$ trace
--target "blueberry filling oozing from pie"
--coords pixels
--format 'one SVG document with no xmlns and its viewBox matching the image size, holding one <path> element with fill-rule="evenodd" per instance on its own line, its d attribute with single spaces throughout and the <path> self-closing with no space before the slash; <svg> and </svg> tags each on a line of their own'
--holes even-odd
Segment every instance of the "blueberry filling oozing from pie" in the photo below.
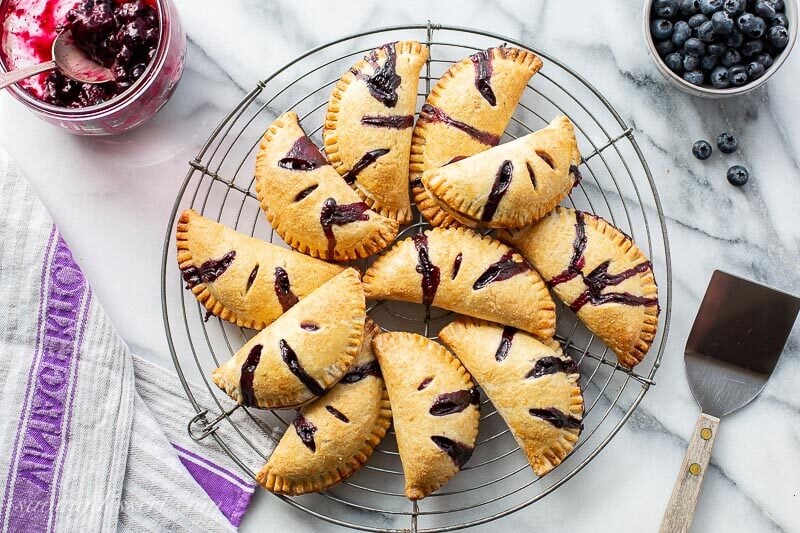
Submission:
<svg viewBox="0 0 800 533">
<path fill-rule="evenodd" d="M 433 378 L 434 377 L 426 377 L 418 386 L 416 390 L 421 391 L 428 387 L 431 382 L 432 382 Z"/>
<path fill-rule="evenodd" d="M 441 394 L 434 398 L 434 400 L 429 410 L 430 414 L 434 416 L 443 416 L 461 412 L 471 405 L 479 406 L 479 394 L 476 388 L 472 388 Z"/>
<path fill-rule="evenodd" d="M 473 452 L 473 447 L 464 444 L 443 436 L 434 435 L 430 437 L 434 443 L 452 459 L 459 469 L 463 467 L 465 463 L 469 460 Z"/>
<path fill-rule="evenodd" d="M 585 265 L 585 260 L 584 253 L 587 243 L 587 238 L 585 230 L 585 226 L 584 213 L 580 211 L 575 211 L 576 221 L 575 226 L 576 232 L 576 236 L 573 242 L 573 254 L 567 268 L 563 271 L 552 278 L 547 282 L 548 286 L 553 287 L 559 284 L 564 283 L 573 279 L 581 274 L 581 270 Z"/>
<path fill-rule="evenodd" d="M 361 124 L 368 126 L 400 130 L 409 128 L 413 125 L 414 115 L 366 115 L 361 117 Z"/>
<path fill-rule="evenodd" d="M 364 80 L 371 95 L 377 100 L 383 103 L 386 107 L 393 108 L 396 104 L 398 100 L 397 90 L 400 85 L 402 80 L 396 71 L 396 43 L 387 43 L 377 50 L 373 50 L 367 58 L 374 70 L 373 75 L 366 75 L 356 71 L 351 71 L 358 77 Z M 382 67 L 378 63 L 378 58 L 377 54 L 378 50 L 384 50 L 386 54 L 386 59 Z"/>
<path fill-rule="evenodd" d="M 280 339 L 279 344 L 282 359 L 293 375 L 298 378 L 314 396 L 321 396 L 326 391 L 316 380 L 305 371 L 299 361 L 297 355 L 284 339 Z"/>
<path fill-rule="evenodd" d="M 538 378 L 544 376 L 558 373 L 575 374 L 579 373 L 578 367 L 574 360 L 570 359 L 566 360 L 552 356 L 546 356 L 536 361 L 534 367 L 526 374 L 525 378 Z"/>
<path fill-rule="evenodd" d="M 308 321 L 303 321 L 300 325 L 301 328 L 307 331 L 318 331 L 320 328 L 316 323 Z"/>
<path fill-rule="evenodd" d="M 323 204 L 320 215 L 320 223 L 328 242 L 327 259 L 333 259 L 336 245 L 336 239 L 333 230 L 334 225 L 344 225 L 359 221 L 365 221 L 369 219 L 369 215 L 365 212 L 369 209 L 366 203 L 361 202 L 350 204 L 337 205 L 335 198 L 328 198 Z"/>
<path fill-rule="evenodd" d="M 381 369 L 377 361 L 371 361 L 369 362 L 351 369 L 340 381 L 340 383 L 349 384 L 358 382 L 370 376 L 378 377 L 382 377 Z"/>
<path fill-rule="evenodd" d="M 201 264 L 199 267 L 191 265 L 183 269 L 182 277 L 186 284 L 186 289 L 191 289 L 202 283 L 210 283 L 216 281 L 230 266 L 236 255 L 236 251 L 230 251 L 219 259 L 210 259 Z"/>
<path fill-rule="evenodd" d="M 473 285 L 473 290 L 479 290 L 494 282 L 500 282 L 511 278 L 519 274 L 529 271 L 527 263 L 513 261 L 514 252 L 509 250 L 495 263 L 489 266 L 487 270 L 477 279 Z"/>
<path fill-rule="evenodd" d="M 423 296 L 423 304 L 432 306 L 441 278 L 439 267 L 433 264 L 429 256 L 428 239 L 424 233 L 419 233 L 412 237 L 418 256 L 418 263 L 415 270 L 422 275 L 421 285 Z"/>
<path fill-rule="evenodd" d="M 259 363 L 263 347 L 261 344 L 256 344 L 250 351 L 241 368 L 240 379 L 241 403 L 245 406 L 257 406 L 255 395 L 253 388 L 254 373 Z"/>
<path fill-rule="evenodd" d="M 298 436 L 303 444 L 313 452 L 316 452 L 316 444 L 314 438 L 317 428 L 314 424 L 307 420 L 302 413 L 298 413 L 292 423 Z"/>
<path fill-rule="evenodd" d="M 536 177 L 535 172 L 530 162 L 526 162 L 526 165 L 529 176 L 534 189 L 535 191 L 537 188 L 537 181 Z"/>
<path fill-rule="evenodd" d="M 570 175 L 573 176 L 574 181 L 573 184 L 573 188 L 578 186 L 581 182 L 583 178 L 578 166 L 571 164 L 569 170 Z"/>
<path fill-rule="evenodd" d="M 556 167 L 554 162 L 551 156 L 547 153 L 541 150 L 536 150 L 536 153 L 551 169 L 555 170 Z"/>
<path fill-rule="evenodd" d="M 360 173 L 369 166 L 376 162 L 379 158 L 389 153 L 391 149 L 385 148 L 382 149 L 376 149 L 365 153 L 343 177 L 343 178 L 347 184 L 352 185 L 356 180 L 359 173 Z"/>
<path fill-rule="evenodd" d="M 583 429 L 583 425 L 582 422 L 573 416 L 565 413 L 554 407 L 548 408 L 533 408 L 529 409 L 529 414 L 548 422 L 556 428 L 561 429 Z"/>
<path fill-rule="evenodd" d="M 246 284 L 245 291 L 245 295 L 250 291 L 257 276 L 260 266 L 259 264 L 256 264 L 249 275 Z"/>
<path fill-rule="evenodd" d="M 298 193 L 297 194 L 294 199 L 294 202 L 298 202 L 302 200 L 312 193 L 313 191 L 317 189 L 319 185 L 315 184 L 304 189 Z"/>
<path fill-rule="evenodd" d="M 282 308 L 283 312 L 287 311 L 299 301 L 296 295 L 292 292 L 290 280 L 287 271 L 281 267 L 276 267 L 275 272 L 274 291 Z"/>
<path fill-rule="evenodd" d="M 287 170 L 300 171 L 312 171 L 328 164 L 328 161 L 309 137 L 304 135 L 297 139 L 285 156 L 278 161 L 278 166 Z"/>
<path fill-rule="evenodd" d="M 462 262 L 462 255 L 463 254 L 459 253 L 454 260 L 451 276 L 451 280 L 454 280 L 458 274 L 459 273 Z"/>
<path fill-rule="evenodd" d="M 493 107 L 497 105 L 497 99 L 494 94 L 490 81 L 492 78 L 492 61 L 489 50 L 483 50 L 469 56 L 475 68 L 475 87 L 484 99 Z"/>
<path fill-rule="evenodd" d="M 513 342 L 513 338 L 517 331 L 516 328 L 509 326 L 504 326 L 502 333 L 501 340 L 495 355 L 496 361 L 501 362 L 506 358 Z"/>
<path fill-rule="evenodd" d="M 513 173 L 513 163 L 509 160 L 505 160 L 501 165 L 497 173 L 481 217 L 481 222 L 489 222 L 493 217 L 498 207 L 500 202 L 510 186 Z"/>
<path fill-rule="evenodd" d="M 335 417 L 341 421 L 345 423 L 349 423 L 350 422 L 349 418 L 340 411 L 333 407 L 329 405 L 327 407 L 326 405 L 326 410 Z"/>
<path fill-rule="evenodd" d="M 450 126 L 467 134 L 479 142 L 488 146 L 496 146 L 500 141 L 500 136 L 488 132 L 482 131 L 470 125 L 452 118 L 442 110 L 429 104 L 424 104 L 421 111 L 421 118 L 429 122 L 434 123 L 439 122 Z"/>
</svg>

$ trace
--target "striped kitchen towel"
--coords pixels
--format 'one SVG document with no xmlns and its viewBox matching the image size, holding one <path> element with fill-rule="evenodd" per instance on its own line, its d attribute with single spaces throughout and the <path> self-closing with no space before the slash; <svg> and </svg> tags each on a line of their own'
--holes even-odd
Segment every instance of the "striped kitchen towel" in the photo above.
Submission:
<svg viewBox="0 0 800 533">
<path fill-rule="evenodd" d="M 0 491 L 0 532 L 45 531 L 83 532 L 146 531 L 231 531 L 238 526 L 254 492 L 254 484 L 210 438 L 198 444 L 187 435 L 187 422 L 195 413 L 176 375 L 134 356 L 114 330 L 53 221 L 28 184 L 0 149 L 0 380 Z M 260 449 L 260 455 L 236 438 L 225 439 L 250 468 L 257 470 L 274 447 L 274 435 L 265 432 L 239 410 L 233 415 Z M 195 387 L 195 398 L 213 413 L 216 405 L 207 390 Z M 221 425 L 219 432 L 223 438 L 232 430 Z"/>
</svg>

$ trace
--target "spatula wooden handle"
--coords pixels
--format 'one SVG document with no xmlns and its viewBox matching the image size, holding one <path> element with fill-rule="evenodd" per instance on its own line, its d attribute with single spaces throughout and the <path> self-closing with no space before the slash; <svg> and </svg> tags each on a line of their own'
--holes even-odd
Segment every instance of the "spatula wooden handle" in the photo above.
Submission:
<svg viewBox="0 0 800 533">
<path fill-rule="evenodd" d="M 719 419 L 702 412 L 698 419 L 671 496 L 662 520 L 660 533 L 687 533 L 690 529 L 697 500 L 700 490 L 711 456 L 713 445 L 719 424 Z"/>
</svg>

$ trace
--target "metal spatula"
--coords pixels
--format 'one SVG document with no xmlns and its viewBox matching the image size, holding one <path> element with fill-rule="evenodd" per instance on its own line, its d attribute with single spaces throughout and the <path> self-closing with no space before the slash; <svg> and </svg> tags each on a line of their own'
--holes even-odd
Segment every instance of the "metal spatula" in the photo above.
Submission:
<svg viewBox="0 0 800 533">
<path fill-rule="evenodd" d="M 709 461 L 720 418 L 748 404 L 761 392 L 776 365 L 800 309 L 800 298 L 772 288 L 716 270 L 712 277 L 695 320 L 685 348 L 685 367 L 692 394 L 702 409 L 662 522 L 660 533 L 689 532 L 698 495 Z"/>
</svg>

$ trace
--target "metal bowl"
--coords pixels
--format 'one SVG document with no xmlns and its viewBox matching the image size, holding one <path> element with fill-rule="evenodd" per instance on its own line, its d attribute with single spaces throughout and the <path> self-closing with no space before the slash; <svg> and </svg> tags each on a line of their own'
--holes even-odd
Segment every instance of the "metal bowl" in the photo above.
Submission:
<svg viewBox="0 0 800 533">
<path fill-rule="evenodd" d="M 731 87 L 724 89 L 718 89 L 708 86 L 696 86 L 686 81 L 668 68 L 656 51 L 655 44 L 650 31 L 651 11 L 654 0 L 645 0 L 643 11 L 643 28 L 645 40 L 650 55 L 653 59 L 659 72 L 674 86 L 687 93 L 697 96 L 711 98 L 722 98 L 746 94 L 758 88 L 777 72 L 787 59 L 796 41 L 798 24 L 798 8 L 796 0 L 785 0 L 785 13 L 789 21 L 789 42 L 781 54 L 775 58 L 774 63 L 768 68 L 763 76 L 758 79 L 740 87 Z"/>
</svg>

